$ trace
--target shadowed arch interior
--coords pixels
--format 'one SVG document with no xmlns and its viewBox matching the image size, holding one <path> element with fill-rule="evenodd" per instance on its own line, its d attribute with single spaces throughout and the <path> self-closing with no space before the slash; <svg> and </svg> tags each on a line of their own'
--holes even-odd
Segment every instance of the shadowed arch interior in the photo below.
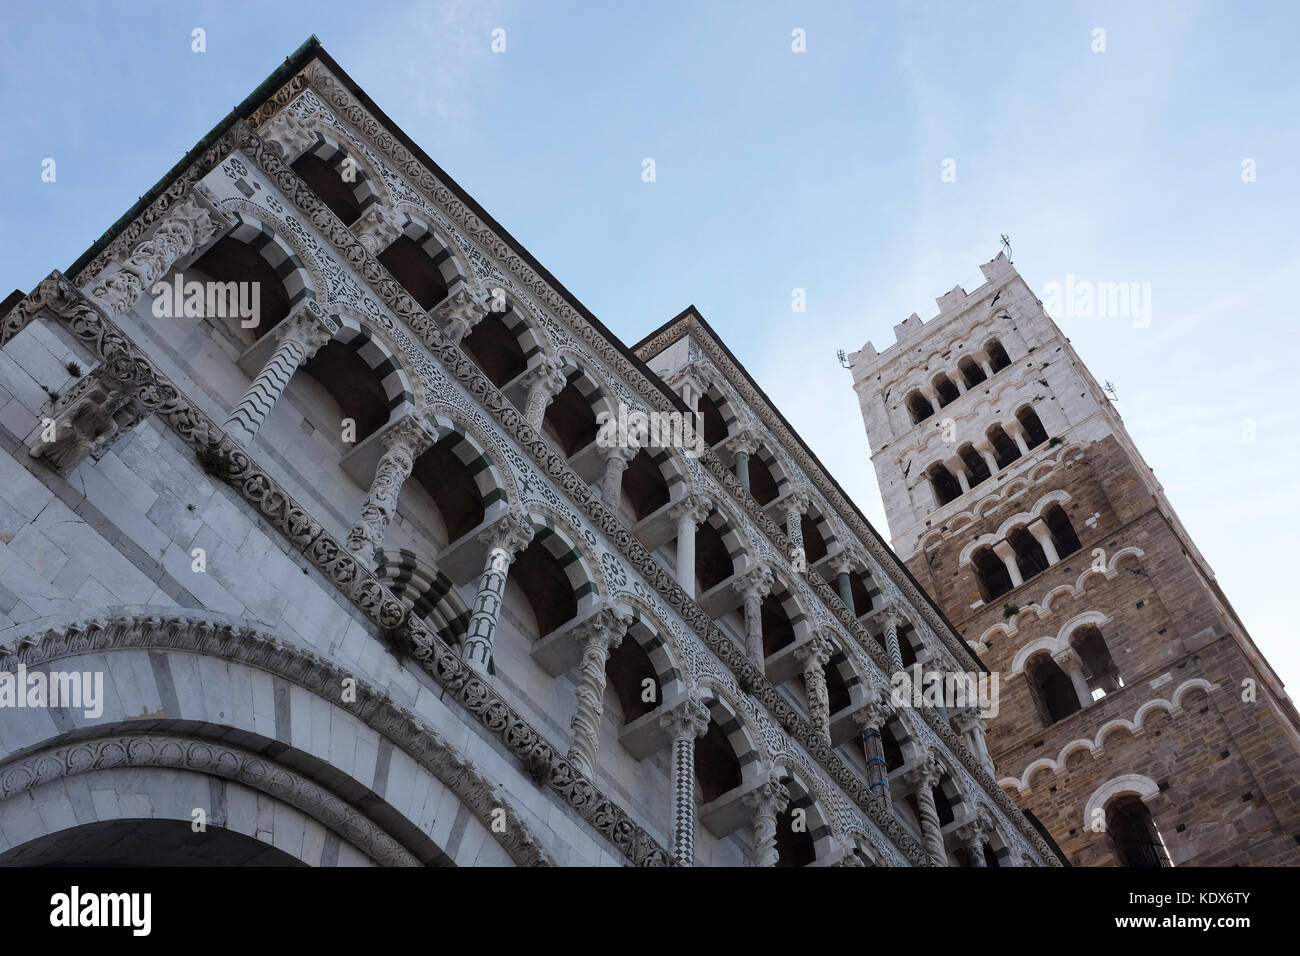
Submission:
<svg viewBox="0 0 1300 956">
<path fill-rule="evenodd" d="M 814 844 L 809 828 L 809 821 L 806 814 L 806 808 L 796 808 L 792 799 L 790 806 L 777 815 L 776 844 L 778 859 L 776 865 L 780 867 L 801 867 L 812 863 L 816 857 Z M 797 830 L 794 823 L 796 810 L 803 810 L 802 821 Z"/>
<path fill-rule="evenodd" d="M 702 594 L 716 586 L 734 574 L 735 568 L 727 547 L 720 532 L 707 521 L 700 524 L 697 529 L 695 543 L 696 547 L 695 564 L 697 594 Z"/>
<path fill-rule="evenodd" d="M 652 663 L 644 650 L 632 635 L 628 634 L 610 654 L 606 663 L 607 678 L 619 701 L 625 725 L 653 711 L 658 707 L 661 697 L 661 691 Z M 647 685 L 654 688 L 653 698 L 647 701 L 643 692 Z M 651 683 L 645 684 L 648 679 Z"/>
<path fill-rule="evenodd" d="M 778 495 L 778 486 L 767 464 L 756 453 L 749 458 L 748 467 L 751 494 L 759 504 L 765 505 L 776 499 Z"/>
<path fill-rule="evenodd" d="M 706 734 L 695 742 L 695 765 L 696 779 L 699 786 L 701 803 L 710 803 L 727 792 L 741 785 L 742 774 L 739 760 L 730 742 L 716 721 L 710 719 Z"/>
<path fill-rule="evenodd" d="M 259 323 L 256 327 L 243 328 L 237 318 L 229 320 L 230 327 L 246 344 L 251 345 L 286 318 L 292 307 L 287 289 L 275 270 L 254 246 L 227 234 L 219 240 L 192 264 L 191 268 L 204 274 L 215 281 L 253 283 L 258 295 Z"/>
<path fill-rule="evenodd" d="M 307 864 L 276 847 L 249 836 L 209 823 L 205 832 L 194 833 L 190 823 L 182 820 L 129 818 L 80 825 L 57 831 L 19 845 L 0 855 L 0 866 L 167 867 L 212 866 L 267 867 L 299 867 Z"/>
<path fill-rule="evenodd" d="M 699 412 L 703 420 L 703 428 L 704 440 L 708 446 L 712 447 L 725 440 L 728 433 L 725 421 L 716 401 L 706 393 L 699 397 L 698 406 Z"/>
<path fill-rule="evenodd" d="M 596 415 L 589 401 L 579 390 L 571 379 L 555 397 L 547 408 L 543 418 L 543 429 L 554 437 L 566 455 L 571 456 L 595 440 L 598 432 Z"/>
<path fill-rule="evenodd" d="M 499 389 L 526 370 L 527 362 L 518 338 L 507 328 L 499 313 L 489 312 L 474 327 L 471 332 L 462 339 L 461 345 L 493 384 Z"/>
<path fill-rule="evenodd" d="M 518 584 L 532 608 L 538 627 L 538 637 L 545 636 L 567 621 L 573 619 L 577 612 L 577 596 L 561 564 L 536 537 L 525 551 L 517 557 L 510 569 L 510 578 Z"/>
<path fill-rule="evenodd" d="M 351 418 L 356 424 L 355 442 L 361 442 L 387 423 L 390 415 L 389 400 L 381 382 L 375 373 L 352 348 L 336 339 L 331 339 L 309 360 L 303 365 L 302 371 L 317 380 L 338 406 L 342 418 Z"/>
<path fill-rule="evenodd" d="M 770 594 L 763 598 L 761 606 L 762 631 L 764 656 L 769 657 L 777 651 L 795 642 L 795 633 L 789 617 L 781 603 Z"/>
<path fill-rule="evenodd" d="M 454 439 L 449 435 L 433 445 L 416 459 L 412 471 L 412 476 L 433 500 L 444 522 L 448 536 L 448 543 L 455 541 L 483 522 L 485 515 L 485 505 L 474 476 L 466 465 L 454 452 Z"/>
<path fill-rule="evenodd" d="M 645 449 L 641 449 L 630 461 L 623 475 L 622 489 L 631 504 L 634 516 L 639 521 L 666 505 L 670 499 L 670 492 L 661 470 Z"/>
<path fill-rule="evenodd" d="M 378 255 L 378 260 L 418 303 L 423 310 L 427 311 L 445 299 L 449 291 L 446 281 L 438 266 L 421 245 L 403 233 Z"/>
<path fill-rule="evenodd" d="M 309 149 L 290 165 L 297 175 L 344 224 L 351 225 L 361 216 L 361 206 L 353 191 L 354 184 L 345 182 L 338 168 L 329 164 Z"/>
</svg>

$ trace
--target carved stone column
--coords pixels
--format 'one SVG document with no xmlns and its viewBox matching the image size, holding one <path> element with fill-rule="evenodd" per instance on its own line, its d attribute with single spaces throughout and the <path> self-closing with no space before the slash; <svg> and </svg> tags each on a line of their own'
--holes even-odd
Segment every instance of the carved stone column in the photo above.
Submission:
<svg viewBox="0 0 1300 956">
<path fill-rule="evenodd" d="M 829 694 L 824 668 L 834 653 L 834 646 L 828 638 L 819 634 L 806 644 L 795 651 L 796 658 L 801 665 L 811 722 L 827 747 L 831 746 Z"/>
<path fill-rule="evenodd" d="M 228 222 L 193 193 L 172 206 L 153 231 L 149 239 L 139 244 L 124 261 L 108 268 L 92 281 L 87 292 L 89 298 L 113 319 L 127 311 L 164 276 L 171 272 L 177 261 L 200 248 L 228 226 Z"/>
<path fill-rule="evenodd" d="M 698 691 L 692 691 L 683 699 L 660 716 L 660 724 L 668 733 L 672 741 L 673 842 L 672 849 L 677 862 L 684 866 L 693 866 L 696 813 L 695 803 L 694 740 L 708 731 L 709 712 L 698 696 Z"/>
<path fill-rule="evenodd" d="M 398 497 L 403 484 L 411 474 L 414 461 L 437 440 L 422 422 L 408 416 L 382 437 L 382 442 L 386 450 L 377 464 L 374 477 L 357 523 L 350 530 L 346 545 L 366 567 L 373 567 L 377 550 L 382 548 L 386 529 L 396 511 Z"/>
<path fill-rule="evenodd" d="M 881 618 L 884 634 L 886 649 L 894 674 L 903 671 L 904 667 L 902 658 L 899 631 L 903 623 L 903 616 L 892 603 L 884 611 Z"/>
<path fill-rule="evenodd" d="M 906 779 L 914 786 L 920 813 L 922 841 L 936 866 L 947 866 L 947 856 L 932 788 L 938 785 L 942 777 L 942 766 L 934 756 L 930 753 L 921 764 L 908 772 Z"/>
<path fill-rule="evenodd" d="M 982 440 L 974 444 L 975 449 L 984 459 L 991 475 L 996 474 L 999 470 L 997 458 L 990 443 L 986 440 Z"/>
<path fill-rule="evenodd" d="M 755 666 L 763 671 L 765 660 L 763 645 L 761 607 L 762 599 L 770 592 L 773 581 L 772 572 L 766 568 L 757 567 L 738 578 L 734 586 L 744 599 L 745 647 L 746 655 Z"/>
<path fill-rule="evenodd" d="M 518 553 L 524 550 L 533 539 L 534 529 L 527 516 L 512 512 L 506 514 L 491 528 L 480 534 L 479 539 L 488 545 L 488 553 L 470 618 L 467 624 L 462 656 L 468 665 L 481 673 L 488 673 L 491 661 L 492 646 L 503 600 L 509 567 Z"/>
<path fill-rule="evenodd" d="M 845 554 L 840 554 L 831 560 L 831 568 L 836 576 L 836 585 L 839 597 L 852 616 L 856 618 L 858 614 L 853 597 L 850 573 L 853 563 L 851 557 Z"/>
<path fill-rule="evenodd" d="M 488 308 L 483 302 L 479 301 L 469 289 L 461 288 L 452 293 L 441 303 L 434 308 L 444 324 L 443 331 L 452 342 L 459 345 L 488 312 Z"/>
<path fill-rule="evenodd" d="M 526 380 L 528 389 L 524 412 L 525 420 L 537 431 L 541 430 L 545 412 L 551 400 L 563 390 L 567 380 L 559 363 L 545 358 L 541 363 L 528 373 Z"/>
<path fill-rule="evenodd" d="M 251 443 L 260 427 L 296 371 L 332 338 L 338 327 L 313 300 L 305 300 L 301 306 L 270 332 L 280 343 L 230 414 L 223 427 L 231 438 L 246 446 Z"/>
<path fill-rule="evenodd" d="M 810 505 L 810 496 L 806 491 L 796 490 L 788 495 L 785 501 L 786 531 L 792 553 L 789 557 L 797 570 L 806 570 L 807 565 L 801 518 Z"/>
<path fill-rule="evenodd" d="M 882 730 L 892 713 L 880 691 L 873 688 L 864 707 L 854 715 L 854 720 L 861 728 L 868 773 L 869 787 L 872 793 L 884 801 L 886 807 L 892 807 L 892 795 L 888 777 L 888 770 L 883 749 Z"/>
<path fill-rule="evenodd" d="M 396 240 L 402 233 L 401 228 L 394 220 L 391 214 L 380 205 L 374 204 L 367 209 L 352 227 L 360 242 L 370 255 L 377 256 Z"/>
<path fill-rule="evenodd" d="M 617 514 L 621 502 L 622 480 L 623 474 L 632 458 L 637 454 L 636 447 L 615 446 L 601 450 L 606 460 L 601 482 L 601 499 L 606 508 Z"/>
<path fill-rule="evenodd" d="M 706 520 L 714 504 L 705 496 L 692 493 L 669 509 L 669 515 L 676 523 L 677 530 L 676 577 L 678 585 L 694 600 L 695 596 L 695 542 L 696 530 L 699 523 Z"/>
<path fill-rule="evenodd" d="M 789 792 L 775 772 L 771 772 L 765 782 L 740 798 L 753 814 L 753 831 L 754 837 L 753 854 L 750 864 L 755 867 L 775 867 L 779 859 L 776 843 L 777 817 L 787 808 L 789 801 Z"/>
<path fill-rule="evenodd" d="M 986 733 L 986 720 L 975 708 L 971 707 L 961 711 L 954 716 L 952 721 L 954 729 L 964 737 L 969 747 L 983 764 L 992 771 L 993 765 L 987 746 Z"/>
<path fill-rule="evenodd" d="M 750 479 L 748 466 L 749 458 L 761 444 L 758 436 L 748 430 L 744 430 L 726 441 L 725 447 L 734 454 L 735 466 L 735 473 L 738 480 L 746 490 L 750 491 Z"/>
<path fill-rule="evenodd" d="M 622 608 L 612 606 L 598 609 L 581 627 L 574 630 L 574 638 L 582 642 L 583 649 L 576 692 L 577 706 L 571 721 L 572 741 L 568 756 L 571 763 L 588 779 L 594 779 L 595 760 L 599 744 L 599 730 L 603 709 L 603 696 L 606 683 L 606 664 L 610 653 L 620 645 L 632 620 L 631 615 Z"/>
<path fill-rule="evenodd" d="M 954 833 L 965 849 L 969 866 L 973 868 L 985 868 L 987 864 L 984 856 L 983 845 L 985 840 L 991 831 L 989 823 L 980 816 L 960 825 Z"/>
<path fill-rule="evenodd" d="M 42 427 L 35 442 L 28 451 L 31 457 L 44 459 L 65 475 L 88 455 L 97 459 L 126 431 L 138 424 L 149 412 L 134 397 L 129 387 L 112 376 L 107 367 L 101 364 L 76 383 L 53 403 L 53 418 L 42 422 Z"/>
</svg>

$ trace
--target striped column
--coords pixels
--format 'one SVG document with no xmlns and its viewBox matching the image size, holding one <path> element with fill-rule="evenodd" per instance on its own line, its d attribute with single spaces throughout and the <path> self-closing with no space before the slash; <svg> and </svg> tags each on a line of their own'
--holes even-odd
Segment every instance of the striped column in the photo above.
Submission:
<svg viewBox="0 0 1300 956">
<path fill-rule="evenodd" d="M 903 622 L 902 615 L 891 605 L 883 612 L 882 621 L 887 653 L 894 673 L 901 673 L 904 668 L 901 652 L 899 630 Z"/>
<path fill-rule="evenodd" d="M 619 647 L 632 620 L 627 610 L 616 607 L 606 607 L 598 610 L 581 626 L 574 631 L 575 638 L 582 642 L 583 650 L 576 693 L 577 705 L 571 721 L 572 741 L 568 756 L 569 761 L 588 779 L 594 779 L 595 760 L 599 743 L 599 728 L 603 711 L 603 696 L 606 684 L 606 666 L 610 652 Z"/>
<path fill-rule="evenodd" d="M 231 412 L 223 427 L 231 438 L 246 446 L 251 444 L 258 430 L 283 392 L 294 372 L 330 340 L 338 328 L 313 300 L 308 300 L 271 332 L 279 342 L 275 351 Z"/>
<path fill-rule="evenodd" d="M 790 543 L 789 559 L 797 572 L 807 571 L 807 565 L 802 528 L 802 516 L 810 505 L 810 497 L 807 492 L 797 490 L 788 495 L 785 501 L 786 523 L 786 533 Z"/>
<path fill-rule="evenodd" d="M 487 674 L 491 666 L 492 647 L 502 605 L 509 568 L 517 554 L 526 548 L 533 538 L 534 530 L 531 522 L 526 516 L 512 512 L 507 514 L 491 528 L 480 535 L 479 540 L 489 545 L 485 565 L 466 630 L 461 656 L 469 666 L 480 673 Z"/>
<path fill-rule="evenodd" d="M 696 815 L 694 757 L 695 738 L 707 733 L 709 712 L 695 692 L 692 692 L 660 717 L 660 724 L 668 733 L 672 741 L 672 788 L 673 838 L 672 849 L 679 866 L 693 866 Z"/>
</svg>

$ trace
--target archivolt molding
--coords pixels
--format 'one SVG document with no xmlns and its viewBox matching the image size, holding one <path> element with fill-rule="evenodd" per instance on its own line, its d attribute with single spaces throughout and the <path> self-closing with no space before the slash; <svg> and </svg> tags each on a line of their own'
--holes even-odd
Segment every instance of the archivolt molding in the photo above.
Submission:
<svg viewBox="0 0 1300 956">
<path fill-rule="evenodd" d="M 481 773 L 470 760 L 436 730 L 369 683 L 298 646 L 278 640 L 263 629 L 227 615 L 189 610 L 179 614 L 172 608 L 122 608 L 110 617 L 83 619 L 43 619 L 0 633 L 0 670 L 12 670 L 20 663 L 28 668 L 80 655 L 132 649 L 179 651 L 239 662 L 268 672 L 300 686 L 357 717 L 380 736 L 393 741 L 455 793 L 520 865 L 553 865 L 553 860 L 500 786 Z M 492 813 L 497 807 L 505 810 L 508 824 L 504 832 L 492 831 Z M 345 679 L 355 681 L 356 702 L 342 701 Z"/>
<path fill-rule="evenodd" d="M 992 625 L 982 633 L 976 644 L 977 647 L 987 647 L 992 639 L 1000 635 L 1009 638 L 1018 634 L 1020 620 L 1032 613 L 1038 621 L 1053 613 L 1053 605 L 1060 600 L 1079 597 L 1085 594 L 1087 585 L 1095 578 L 1110 580 L 1118 574 L 1120 562 L 1126 558 L 1132 558 L 1136 563 L 1145 553 L 1137 546 L 1129 546 L 1115 552 L 1104 569 L 1090 565 L 1079 576 L 1074 584 L 1062 584 L 1048 591 L 1041 603 L 1025 605 L 1009 619 Z"/>
<path fill-rule="evenodd" d="M 150 734 L 127 734 L 93 739 L 66 746 L 48 748 L 0 769 L 0 802 L 55 780 L 118 767 L 143 767 L 191 771 L 236 782 L 291 805 L 325 826 L 381 866 L 419 867 L 422 863 L 367 817 L 311 781 L 259 755 L 217 741 L 184 736 L 166 736 Z"/>
<path fill-rule="evenodd" d="M 381 266 L 246 124 L 238 124 L 231 144 L 253 160 L 311 220 L 446 368 L 548 473 L 575 505 L 585 510 L 610 542 L 642 569 L 644 577 L 703 639 L 720 660 L 754 689 L 755 697 L 779 719 L 909 856 L 924 861 L 925 853 L 807 724 L 680 588 L 545 440 L 532 431 L 519 414 Z M 404 607 L 272 481 L 235 445 L 226 443 L 233 467 L 231 482 L 384 628 L 403 628 L 417 660 L 447 686 L 454 682 L 457 695 L 478 719 L 486 721 L 485 704 L 514 713 L 419 622 L 407 621 Z M 637 862 L 665 862 L 667 857 L 657 845 L 608 801 L 590 805 L 594 787 L 574 775 L 566 760 L 517 717 L 527 732 L 522 736 L 536 745 L 513 740 L 506 744 L 523 759 L 542 760 L 552 769 L 550 785 L 597 826 Z M 844 514 L 848 514 L 879 568 L 878 583 L 892 582 L 924 616 L 932 634 L 937 627 L 958 657 L 974 662 L 918 588 L 911 584 L 883 543 L 801 451 L 796 457 L 806 474 L 816 473 L 818 490 Z M 215 425 L 178 395 L 177 407 L 163 417 L 193 446 L 222 435 Z M 748 495 L 743 496 L 734 477 L 711 452 L 703 462 L 784 551 L 789 547 L 783 533 Z M 881 655 L 868 633 L 852 620 L 828 586 L 812 572 L 808 581 L 872 655 Z M 947 746 L 987 779 L 986 787 L 1012 812 L 1015 808 L 945 723 L 937 730 Z M 579 330 L 585 342 L 611 352 L 609 364 L 621 370 L 629 364 L 589 327 Z M 429 192 L 462 217 L 468 209 L 436 180 Z M 29 296 L 6 321 L 24 324 L 41 309 Z M 1022 830 L 1031 834 L 1042 857 L 1051 865 L 1057 858 L 1022 817 Z M 493 251 L 532 274 L 503 243 Z M 86 326 L 90 340 L 100 336 L 105 325 L 96 318 Z M 770 430 L 791 444 L 785 428 L 773 428 L 770 410 L 764 413 Z M 149 209 L 171 204 L 169 188 Z M 555 308 L 572 309 L 551 290 Z M 709 342 L 715 360 L 727 364 L 724 355 Z M 924 719 L 941 724 L 937 715 L 927 713 Z M 754 394 L 750 407 L 763 407 Z M 478 234 L 487 231 L 475 218 Z M 423 170 L 411 160 L 416 175 Z M 581 319 L 574 312 L 566 321 Z"/>
<path fill-rule="evenodd" d="M 1026 384 L 1024 379 L 1010 378 L 998 384 L 990 394 L 981 396 L 971 405 L 964 404 L 972 392 L 966 392 L 953 402 L 934 411 L 933 415 L 914 425 L 916 433 L 907 444 L 894 449 L 893 454 L 901 462 L 909 456 L 918 456 L 930 463 L 932 447 L 939 441 L 948 451 L 935 460 L 951 457 L 957 447 L 969 440 L 973 430 L 961 426 L 983 420 L 980 411 L 985 406 L 992 407 L 1003 401 L 1008 390 L 1019 389 Z M 1033 406 L 1028 393 L 1032 389 L 1025 389 L 1026 394 L 1018 397 L 997 413 L 1002 417 L 994 420 L 1004 425 L 1014 419 L 1016 410 L 1026 405 Z M 955 434 L 968 437 L 954 444 L 942 441 L 943 425 L 950 418 L 955 425 Z M 981 433 L 974 440 L 979 440 L 985 436 Z"/>
<path fill-rule="evenodd" d="M 1089 626 L 1102 627 L 1113 619 L 1100 610 L 1090 610 L 1077 615 L 1063 624 L 1055 637 L 1045 636 L 1027 643 L 1018 650 L 1014 658 L 1008 678 L 1022 672 L 1029 659 L 1036 654 L 1044 651 L 1053 656 L 1068 649 L 1074 632 L 1082 627 Z"/>
<path fill-rule="evenodd" d="M 1128 794 L 1136 795 L 1145 801 L 1159 792 L 1159 788 L 1155 781 L 1141 774 L 1132 773 L 1118 776 L 1108 781 L 1095 791 L 1085 805 L 1083 818 L 1085 828 L 1099 819 L 1110 801 L 1116 797 Z"/>
<path fill-rule="evenodd" d="M 984 534 L 968 543 L 961 551 L 958 560 L 959 565 L 967 565 L 974 551 L 985 546 L 990 546 L 1004 539 L 1011 530 L 1019 525 L 1027 525 L 1042 516 L 1047 507 L 1054 503 L 1063 504 L 1073 499 L 1067 491 L 1059 489 L 1045 494 L 1035 501 L 1027 510 L 1011 516 L 1002 521 L 996 531 Z"/>
<path fill-rule="evenodd" d="M 1122 731 L 1135 735 L 1143 732 L 1146 719 L 1158 711 L 1173 716 L 1181 712 L 1183 699 L 1193 690 L 1202 690 L 1209 695 L 1220 686 L 1202 678 L 1192 678 L 1179 685 L 1169 698 L 1156 697 L 1146 701 L 1137 708 L 1133 720 L 1118 718 L 1107 721 L 1100 726 L 1092 739 L 1082 737 L 1071 740 L 1062 747 L 1056 758 L 1044 757 L 1032 761 L 1019 776 L 1002 778 L 998 783 L 1002 788 L 1015 787 L 1022 796 L 1031 792 L 1031 780 L 1039 770 L 1046 769 L 1056 774 L 1066 769 L 1068 759 L 1074 752 L 1083 750 L 1096 759 L 1104 754 L 1104 741 L 1111 733 Z"/>
</svg>

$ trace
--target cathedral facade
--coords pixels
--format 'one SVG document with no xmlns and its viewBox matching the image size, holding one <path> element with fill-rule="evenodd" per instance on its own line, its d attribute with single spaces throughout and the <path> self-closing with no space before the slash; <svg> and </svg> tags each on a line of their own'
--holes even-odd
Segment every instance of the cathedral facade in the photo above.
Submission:
<svg viewBox="0 0 1300 956">
<path fill-rule="evenodd" d="M 1015 753 L 995 772 L 980 708 L 918 705 L 891 695 L 891 676 L 911 664 L 979 680 L 988 669 L 693 308 L 631 348 L 619 341 L 374 105 L 313 38 L 292 56 L 71 267 L 4 301 L 0 322 L 0 863 L 22 864 L 1063 866 L 1059 848 L 998 779 L 1019 770 Z M 1186 709 L 1204 700 L 1180 673 L 1165 693 Z"/>
<path fill-rule="evenodd" d="M 923 323 L 915 314 L 895 327 L 896 341 L 880 353 L 869 343 L 850 360 L 895 549 L 990 669 L 1001 675 L 999 712 L 988 725 L 988 745 L 1003 788 L 1043 823 L 1074 865 L 1296 865 L 1300 860 L 1300 720 L 1279 679 L 1256 648 L 1129 436 L 1115 408 L 1016 269 L 1002 255 L 981 267 L 986 281 L 969 295 L 958 286 L 938 299 L 939 315 Z"/>
</svg>

